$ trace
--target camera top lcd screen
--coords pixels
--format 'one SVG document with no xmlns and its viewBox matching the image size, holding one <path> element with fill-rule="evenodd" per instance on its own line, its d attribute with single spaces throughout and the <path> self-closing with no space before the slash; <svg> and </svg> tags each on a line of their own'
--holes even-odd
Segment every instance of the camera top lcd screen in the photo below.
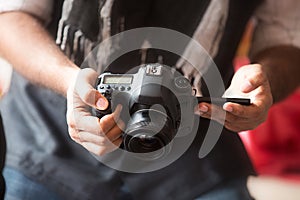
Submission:
<svg viewBox="0 0 300 200">
<path fill-rule="evenodd" d="M 131 84 L 132 82 L 133 77 L 131 76 L 127 76 L 121 75 L 123 76 L 119 76 L 107 75 L 109 76 L 105 76 L 104 79 L 103 83 L 106 84 Z"/>
</svg>

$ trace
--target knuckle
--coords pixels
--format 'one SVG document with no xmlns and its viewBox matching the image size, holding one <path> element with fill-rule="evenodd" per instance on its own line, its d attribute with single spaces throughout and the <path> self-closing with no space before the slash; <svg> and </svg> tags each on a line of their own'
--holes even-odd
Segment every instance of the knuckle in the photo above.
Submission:
<svg viewBox="0 0 300 200">
<path fill-rule="evenodd" d="M 124 122 L 121 120 L 117 122 L 117 125 L 120 130 L 124 130 L 126 126 Z"/>
<path fill-rule="evenodd" d="M 105 133 L 110 129 L 113 127 L 116 122 L 112 116 L 112 114 L 108 115 L 107 115 L 101 118 L 100 121 L 100 126 L 103 133 Z"/>
<path fill-rule="evenodd" d="M 91 104 L 91 102 L 95 102 L 95 98 L 94 91 L 91 89 L 87 91 L 83 94 L 82 99 L 82 101 L 88 104 Z"/>
<path fill-rule="evenodd" d="M 241 119 L 237 116 L 233 115 L 228 115 L 227 120 L 228 118 L 228 122 L 233 123 L 239 123 L 239 119 Z"/>
<path fill-rule="evenodd" d="M 262 73 L 263 68 L 261 64 L 254 64 L 255 68 L 256 66 L 257 71 L 261 71 Z"/>
<path fill-rule="evenodd" d="M 265 76 L 264 73 L 260 72 L 257 74 L 257 79 L 261 81 L 264 81 L 265 80 Z"/>
<path fill-rule="evenodd" d="M 210 119 L 211 117 L 209 114 L 200 112 L 200 116 L 203 118 L 205 118 Z"/>
<path fill-rule="evenodd" d="M 101 156 L 105 155 L 106 151 L 106 149 L 102 147 L 101 147 L 96 151 L 96 155 Z"/>
<path fill-rule="evenodd" d="M 97 141 L 98 145 L 103 146 L 105 146 L 107 144 L 107 140 L 106 137 L 99 137 L 98 142 Z"/>
<path fill-rule="evenodd" d="M 98 121 L 96 121 L 97 125 L 95 125 L 94 131 L 94 135 L 95 134 L 99 136 L 102 136 L 104 134 L 103 129 L 100 123 L 100 119 L 99 118 L 95 119 Z"/>
<path fill-rule="evenodd" d="M 93 77 L 98 75 L 93 69 L 89 68 L 85 68 L 81 70 L 83 76 L 92 76 Z"/>
<path fill-rule="evenodd" d="M 77 132 L 75 131 L 69 131 L 69 134 L 71 138 L 72 139 L 77 142 L 80 141 L 80 138 Z"/>
<path fill-rule="evenodd" d="M 256 75 L 257 79 L 261 81 L 262 82 L 266 80 L 266 75 L 261 69 Z"/>
<path fill-rule="evenodd" d="M 104 132 L 103 132 L 101 127 L 99 127 L 99 128 L 95 130 L 95 134 L 99 136 L 103 136 L 104 134 Z"/>
<path fill-rule="evenodd" d="M 106 123 L 101 123 L 99 129 L 97 130 L 97 134 L 100 135 L 104 136 L 108 130 L 108 127 Z"/>
<path fill-rule="evenodd" d="M 74 115 L 69 111 L 67 111 L 66 116 L 66 118 L 68 126 L 74 128 L 75 124 L 75 122 Z"/>
<path fill-rule="evenodd" d="M 74 129 L 76 129 L 76 123 L 73 121 L 72 121 L 68 122 L 68 124 L 69 128 Z"/>
<path fill-rule="evenodd" d="M 234 109 L 233 113 L 236 115 L 232 116 L 232 118 L 236 120 L 237 119 L 240 117 L 244 117 L 246 113 L 245 109 L 239 107 L 239 108 Z"/>
</svg>

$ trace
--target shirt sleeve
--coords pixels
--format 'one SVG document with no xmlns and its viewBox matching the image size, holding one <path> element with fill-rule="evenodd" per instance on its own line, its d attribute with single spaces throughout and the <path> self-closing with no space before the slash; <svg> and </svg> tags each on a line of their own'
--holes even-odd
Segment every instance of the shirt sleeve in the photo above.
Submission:
<svg viewBox="0 0 300 200">
<path fill-rule="evenodd" d="M 0 0 L 0 13 L 4 12 L 15 11 L 23 11 L 31 14 L 37 17 L 45 22 L 49 22 L 51 18 L 51 14 L 53 5 L 53 0 Z"/>
<path fill-rule="evenodd" d="M 254 55 L 260 51 L 273 46 L 280 45 L 292 45 L 300 48 L 300 0 L 265 0 L 261 5 L 256 12 L 254 17 L 256 22 L 256 27 L 254 31 L 252 45 L 250 52 L 250 56 Z"/>
</svg>

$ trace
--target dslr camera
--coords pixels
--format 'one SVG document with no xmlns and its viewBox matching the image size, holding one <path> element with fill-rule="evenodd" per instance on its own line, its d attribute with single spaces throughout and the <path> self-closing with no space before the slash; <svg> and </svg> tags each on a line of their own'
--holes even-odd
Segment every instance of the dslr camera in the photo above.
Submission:
<svg viewBox="0 0 300 200">
<path fill-rule="evenodd" d="M 194 122 L 193 118 L 194 112 L 194 107 L 197 103 L 196 98 L 192 95 L 193 91 L 190 82 L 175 69 L 165 65 L 154 63 L 156 64 L 146 64 L 138 66 L 138 73 L 124 74 L 114 74 L 107 72 L 100 75 L 97 80 L 96 89 L 109 100 L 109 107 L 105 110 L 94 110 L 96 116 L 100 118 L 108 114 L 112 113 L 118 104 L 122 105 L 121 119 L 126 123 L 126 127 L 123 133 L 123 142 L 121 147 L 127 151 L 135 153 L 148 153 L 160 150 L 159 156 L 167 150 L 165 146 L 169 146 L 174 137 L 186 135 L 193 129 Z"/>
</svg>

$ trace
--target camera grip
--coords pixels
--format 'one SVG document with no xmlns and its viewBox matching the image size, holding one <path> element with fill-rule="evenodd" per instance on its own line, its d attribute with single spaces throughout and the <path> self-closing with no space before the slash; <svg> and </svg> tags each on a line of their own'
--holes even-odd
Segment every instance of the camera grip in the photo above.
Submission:
<svg viewBox="0 0 300 200">
<path fill-rule="evenodd" d="M 100 118 L 100 119 L 106 115 L 113 113 L 112 112 L 112 110 L 109 104 L 109 107 L 107 109 L 103 110 L 93 109 L 93 114 L 99 118 Z"/>
</svg>

